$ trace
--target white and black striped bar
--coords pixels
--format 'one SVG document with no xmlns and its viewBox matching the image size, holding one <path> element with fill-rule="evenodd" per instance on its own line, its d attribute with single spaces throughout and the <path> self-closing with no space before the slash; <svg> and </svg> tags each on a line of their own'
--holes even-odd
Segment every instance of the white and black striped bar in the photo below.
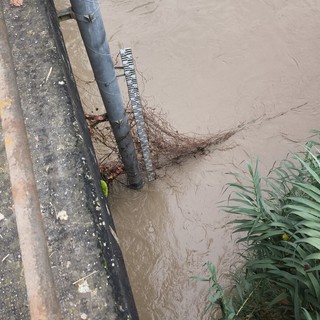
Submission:
<svg viewBox="0 0 320 320">
<path fill-rule="evenodd" d="M 120 49 L 120 55 L 121 57 L 128 89 L 129 97 L 133 112 L 136 123 L 138 136 L 140 142 L 148 178 L 149 182 L 155 179 L 155 175 L 152 164 L 149 146 L 148 140 L 145 128 L 141 102 L 138 86 L 137 79 L 133 57 L 131 48 Z"/>
</svg>

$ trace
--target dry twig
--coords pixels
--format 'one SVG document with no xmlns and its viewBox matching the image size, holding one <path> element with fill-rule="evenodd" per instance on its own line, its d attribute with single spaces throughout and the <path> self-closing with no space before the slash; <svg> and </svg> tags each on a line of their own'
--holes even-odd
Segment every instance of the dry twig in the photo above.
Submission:
<svg viewBox="0 0 320 320">
<path fill-rule="evenodd" d="M 170 125 L 166 118 L 165 114 L 157 111 L 153 108 L 145 107 L 143 111 L 144 113 L 146 131 L 148 136 L 151 155 L 154 167 L 158 169 L 162 168 L 171 164 L 176 164 L 191 156 L 195 156 L 198 154 L 205 154 L 210 146 L 216 146 L 226 141 L 236 133 L 242 129 L 245 125 L 240 125 L 234 129 L 215 134 L 201 135 L 193 135 L 181 134 Z M 113 136 L 109 124 L 103 120 L 103 115 L 99 116 L 87 116 L 89 126 L 93 140 L 97 147 L 96 150 L 103 150 L 102 154 L 98 155 L 101 173 L 108 181 L 112 180 L 124 172 Z M 127 108 L 127 112 L 132 133 L 136 147 L 138 151 L 138 157 L 141 167 L 144 168 L 143 161 L 140 150 L 140 146 L 136 130 L 133 114 Z"/>
</svg>

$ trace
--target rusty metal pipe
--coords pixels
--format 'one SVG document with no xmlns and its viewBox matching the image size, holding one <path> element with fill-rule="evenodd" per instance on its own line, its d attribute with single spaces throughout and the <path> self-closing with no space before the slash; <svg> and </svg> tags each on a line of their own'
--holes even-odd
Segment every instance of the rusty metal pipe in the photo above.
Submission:
<svg viewBox="0 0 320 320">
<path fill-rule="evenodd" d="M 8 40 L 6 26 L 4 22 L 2 9 L 0 6 L 0 28 L 1 32 L 0 39 L 0 115 L 2 126 L 9 169 L 13 200 L 23 265 L 28 297 L 31 319 L 34 320 L 57 320 L 61 319 L 60 308 L 55 291 L 53 276 L 48 255 L 48 251 L 36 185 L 28 142 L 26 130 L 23 118 L 20 102 Z"/>
</svg>

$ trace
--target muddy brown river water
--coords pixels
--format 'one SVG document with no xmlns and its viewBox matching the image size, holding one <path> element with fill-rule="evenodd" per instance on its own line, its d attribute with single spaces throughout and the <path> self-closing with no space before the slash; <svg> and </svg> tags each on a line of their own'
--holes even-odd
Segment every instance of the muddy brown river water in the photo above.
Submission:
<svg viewBox="0 0 320 320">
<path fill-rule="evenodd" d="M 222 277 L 237 261 L 237 250 L 229 227 L 224 227 L 230 218 L 219 207 L 229 194 L 223 192 L 225 184 L 232 179 L 225 173 L 242 171 L 247 160 L 259 157 L 261 171 L 266 174 L 275 161 L 284 158 L 289 152 L 301 149 L 309 136 L 311 129 L 319 129 L 320 113 L 320 2 L 315 0 L 201 0 L 197 1 L 185 0 L 101 0 L 101 7 L 112 52 L 116 56 L 120 47 L 132 47 L 138 69 L 145 78 L 143 94 L 149 105 L 167 112 L 169 121 L 181 132 L 213 133 L 229 129 L 246 121 L 246 127 L 225 143 L 204 156 L 190 159 L 179 166 L 169 168 L 161 178 L 146 185 L 140 193 L 115 184 L 110 195 L 112 210 L 139 313 L 142 320 L 201 319 L 205 304 L 206 285 L 192 282 L 190 276 L 205 274 L 204 263 L 209 260 L 215 263 Z M 78 79 L 84 103 L 96 107 L 98 112 L 103 110 L 97 97 L 88 93 L 84 82 L 93 79 L 74 20 L 62 25 L 74 72 Z M 63 7 L 63 2 L 58 2 L 58 7 Z"/>
</svg>

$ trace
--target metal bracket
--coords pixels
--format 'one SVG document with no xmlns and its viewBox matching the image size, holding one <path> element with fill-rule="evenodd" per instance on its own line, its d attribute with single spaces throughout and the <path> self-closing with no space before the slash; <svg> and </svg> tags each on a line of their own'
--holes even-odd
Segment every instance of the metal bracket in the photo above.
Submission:
<svg viewBox="0 0 320 320">
<path fill-rule="evenodd" d="M 72 9 L 71 7 L 68 8 L 60 10 L 57 11 L 58 18 L 60 22 L 63 21 L 69 20 L 71 19 L 75 19 L 75 14 Z"/>
</svg>

